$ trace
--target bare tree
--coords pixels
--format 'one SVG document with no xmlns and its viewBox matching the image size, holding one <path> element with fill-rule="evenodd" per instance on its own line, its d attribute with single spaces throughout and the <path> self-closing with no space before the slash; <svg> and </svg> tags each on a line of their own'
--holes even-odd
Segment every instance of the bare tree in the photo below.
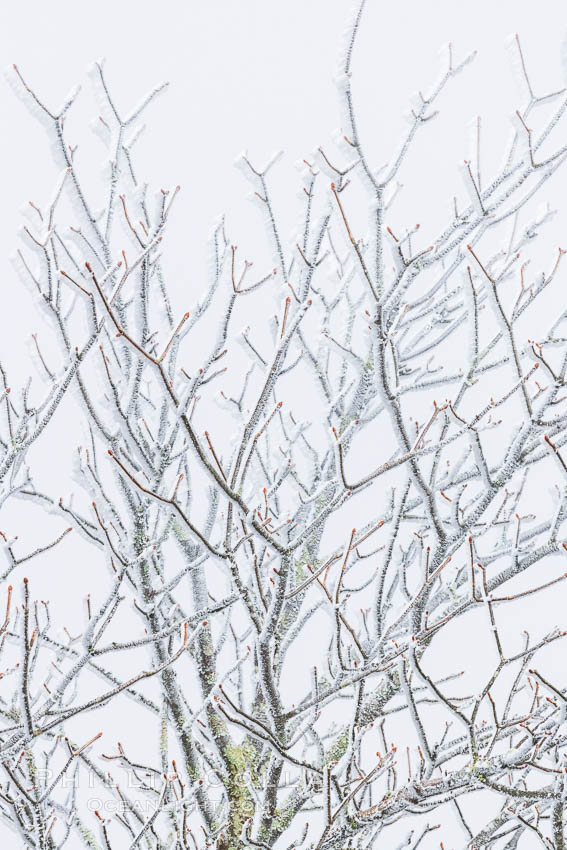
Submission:
<svg viewBox="0 0 567 850">
<path fill-rule="evenodd" d="M 459 209 L 456 201 L 443 231 L 426 235 L 417 226 L 395 234 L 387 223 L 405 160 L 448 87 L 473 57 L 456 61 L 449 45 L 441 77 L 414 111 L 407 135 L 386 166 L 375 170 L 358 134 L 350 64 L 365 2 L 361 3 L 347 32 L 338 80 L 343 121 L 334 152 L 327 144 L 305 159 L 301 175 L 303 227 L 295 245 L 282 240 L 269 186 L 278 155 L 261 167 L 244 155 L 237 160 L 263 218 L 275 267 L 257 271 L 227 237 L 223 219 L 210 232 L 210 279 L 199 303 L 179 317 L 171 305 L 161 256 L 179 187 L 153 196 L 137 172 L 133 151 L 145 112 L 164 87 L 159 85 L 127 115 L 114 101 L 101 62 L 91 72 L 101 111 L 96 127 L 108 150 L 105 206 L 95 213 L 64 126 L 79 90 L 53 110 L 14 66 L 13 85 L 45 126 L 62 172 L 50 204 L 33 204 L 17 265 L 59 347 L 53 363 L 35 334 L 32 341 L 45 388 L 14 391 L 2 369 L 1 497 L 32 500 L 60 518 L 50 544 L 20 555 L 21 544 L 4 536 L 6 610 L 0 630 L 1 816 L 22 848 L 227 848 L 438 847 L 446 830 L 461 829 L 461 848 L 565 848 L 567 683 L 550 681 L 539 660 L 567 634 L 555 628 L 517 648 L 506 610 L 523 598 L 562 584 L 567 466 L 565 299 L 535 341 L 528 333 L 537 298 L 560 280 L 562 250 L 549 259 L 549 272 L 531 276 L 527 248 L 553 214 L 547 207 L 526 224 L 522 211 L 567 158 L 567 144 L 552 146 L 552 134 L 567 108 L 565 89 L 542 98 L 534 95 L 518 38 L 515 44 L 525 95 L 501 171 L 486 180 L 477 161 L 463 166 L 471 201 Z M 49 604 L 35 600 L 23 564 L 61 542 L 71 529 L 80 536 L 89 565 L 84 630 L 75 637 L 51 622 Z M 72 501 L 37 488 L 26 450 L 42 436 L 70 391 L 88 437 L 74 452 L 79 490 Z M 446 669 L 454 636 L 481 644 L 476 670 Z M 139 745 L 130 752 L 105 731 L 139 723 Z M 536 518 L 544 478 L 555 486 L 555 510 Z M 368 200 L 371 213 L 363 239 L 354 226 Z"/>
</svg>

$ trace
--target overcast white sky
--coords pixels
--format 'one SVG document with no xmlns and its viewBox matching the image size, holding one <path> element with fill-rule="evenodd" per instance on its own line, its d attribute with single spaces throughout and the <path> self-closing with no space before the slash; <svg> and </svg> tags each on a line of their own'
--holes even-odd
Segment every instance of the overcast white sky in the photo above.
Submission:
<svg viewBox="0 0 567 850">
<path fill-rule="evenodd" d="M 352 6 L 351 0 L 221 0 L 151 3 L 147 0 L 31 3 L 0 3 L 0 67 L 15 63 L 48 105 L 57 106 L 75 83 L 84 83 L 82 94 L 69 119 L 69 139 L 79 146 L 75 162 L 97 195 L 97 169 L 103 165 L 103 148 L 87 127 L 97 113 L 85 69 L 97 58 L 106 57 L 108 78 L 120 107 L 126 112 L 156 83 L 167 80 L 172 85 L 147 114 L 148 131 L 139 144 L 140 173 L 156 188 L 182 185 L 171 233 L 178 247 L 168 258 L 171 282 L 181 310 L 195 302 L 204 285 L 207 231 L 217 215 L 226 211 L 229 236 L 258 267 L 266 258 L 257 213 L 245 199 L 250 189 L 231 163 L 245 147 L 259 164 L 280 147 L 287 153 L 272 177 L 282 234 L 293 234 L 296 210 L 294 161 L 303 159 L 319 144 L 327 145 L 339 119 L 334 78 L 341 35 Z M 385 2 L 369 1 L 353 67 L 360 127 L 370 161 L 377 167 L 390 156 L 403 132 L 411 96 L 435 82 L 442 65 L 438 49 L 451 40 L 457 60 L 477 48 L 478 58 L 447 90 L 440 103 L 441 115 L 426 128 L 401 177 L 405 189 L 389 224 L 394 228 L 421 222 L 423 234 L 437 231 L 452 195 L 464 196 L 458 164 L 471 155 L 470 122 L 482 115 L 482 166 L 487 179 L 501 158 L 510 132 L 510 116 L 526 99 L 515 83 L 506 41 L 513 32 L 520 33 L 535 93 L 560 89 L 565 78 L 559 55 L 567 26 L 565 7 L 559 0 L 482 2 L 470 6 L 448 0 Z M 13 337 L 7 357 L 12 370 L 21 368 L 20 341 L 30 330 L 30 318 L 8 259 L 18 245 L 19 208 L 30 199 L 43 204 L 52 192 L 57 174 L 42 128 L 0 78 L 2 190 L 0 197 L 0 283 Z M 565 218 L 558 218 L 541 242 L 542 263 L 559 242 Z M 562 196 L 558 179 L 555 198 Z"/>
<path fill-rule="evenodd" d="M 77 81 L 85 86 L 69 120 L 69 138 L 79 145 L 76 162 L 83 175 L 95 176 L 104 151 L 86 125 L 97 113 L 85 71 L 93 60 L 106 56 L 108 78 L 125 113 L 150 87 L 167 79 L 172 85 L 147 115 L 148 133 L 140 142 L 141 174 L 156 187 L 183 186 L 171 232 L 181 247 L 169 261 L 181 307 L 194 302 L 204 283 L 206 234 L 217 214 L 226 211 L 229 235 L 258 265 L 263 261 L 262 247 L 253 241 L 259 219 L 246 200 L 249 188 L 231 163 L 245 147 L 258 164 L 280 147 L 287 154 L 272 177 L 283 235 L 293 232 L 295 217 L 295 161 L 303 159 L 319 144 L 327 145 L 339 119 L 334 77 L 341 34 L 352 5 L 351 0 L 215 0 L 160 3 L 102 0 L 91 4 L 61 1 L 31 3 L 0 3 L 0 66 L 15 63 L 48 104 L 56 106 Z M 353 67 L 361 130 L 370 161 L 378 167 L 396 148 L 413 93 L 434 83 L 442 65 L 437 50 L 451 40 L 457 60 L 477 48 L 479 57 L 449 88 L 440 103 L 441 115 L 426 131 L 400 178 L 406 187 L 390 223 L 393 227 L 419 223 L 436 231 L 451 196 L 464 194 L 458 164 L 471 154 L 469 123 L 482 115 L 482 164 L 487 176 L 500 161 L 510 130 L 510 115 L 525 100 L 514 82 L 506 39 L 516 31 L 521 36 L 535 92 L 551 91 L 564 85 L 559 51 L 567 26 L 565 7 L 559 0 L 480 2 L 472 6 L 448 1 L 383 3 L 370 0 Z M 3 125 L 0 141 L 3 186 L 0 196 L 0 281 L 15 340 L 29 330 L 29 317 L 18 299 L 17 285 L 7 257 L 17 248 L 18 209 L 30 199 L 42 204 L 50 195 L 57 175 L 43 131 L 2 78 L 0 85 Z M 554 250 L 562 228 L 558 221 L 547 237 Z"/>
<path fill-rule="evenodd" d="M 85 69 L 95 59 L 106 55 L 108 76 L 125 111 L 154 83 L 169 79 L 171 88 L 148 116 L 151 129 L 141 148 L 148 160 L 147 177 L 160 185 L 183 185 L 178 221 L 192 252 L 193 268 L 200 268 L 205 235 L 212 219 L 222 210 L 237 223 L 247 209 L 243 199 L 248 190 L 231 162 L 244 147 L 260 162 L 275 149 L 283 148 L 288 156 L 279 168 L 283 191 L 278 204 L 293 226 L 292 163 L 326 141 L 339 120 L 334 84 L 337 47 L 352 0 L 188 0 L 156 4 L 148 0 L 86 3 L 57 0 L 0 4 L 0 65 L 15 63 L 51 104 L 57 104 L 75 82 L 85 82 Z M 447 0 L 382 2 L 370 1 L 354 67 L 357 94 L 364 105 L 360 119 L 371 160 L 378 166 L 396 145 L 411 96 L 418 88 L 426 89 L 439 73 L 438 47 L 451 40 L 457 57 L 478 48 L 478 58 L 441 102 L 442 115 L 425 140 L 425 164 L 432 177 L 430 184 L 443 199 L 463 190 L 456 165 L 469 155 L 467 121 L 483 115 L 483 160 L 486 165 L 499 160 L 509 129 L 509 116 L 520 102 L 513 82 L 505 40 L 511 33 L 520 32 L 536 92 L 556 88 L 564 84 L 559 49 L 567 27 L 566 9 L 561 0 L 481 2 L 470 5 Z M 6 256 L 14 250 L 18 206 L 31 198 L 42 201 L 51 188 L 55 172 L 40 128 L 2 81 L 0 85 L 3 125 L 0 141 L 3 192 L 0 197 L 0 258 L 4 286 L 8 286 Z M 90 154 L 96 163 L 102 149 L 77 133 L 79 164 Z M 94 117 L 87 81 L 83 106 L 77 106 L 77 116 Z M 403 179 L 409 190 L 413 168 L 424 160 L 411 159 Z M 418 203 L 424 224 L 428 207 Z M 185 266 L 186 283 L 192 277 Z"/>
</svg>

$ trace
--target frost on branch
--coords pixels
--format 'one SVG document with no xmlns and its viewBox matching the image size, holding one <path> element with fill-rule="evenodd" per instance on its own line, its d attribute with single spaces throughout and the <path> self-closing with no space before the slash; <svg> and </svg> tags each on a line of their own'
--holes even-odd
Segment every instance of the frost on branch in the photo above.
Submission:
<svg viewBox="0 0 567 850">
<path fill-rule="evenodd" d="M 400 194 L 421 191 L 402 178 L 407 156 L 443 104 L 444 90 L 469 63 L 445 47 L 437 82 L 414 99 L 405 136 L 384 166 L 358 135 L 353 57 L 364 2 L 345 33 L 338 77 L 342 126 L 299 163 L 297 225 L 291 240 L 283 239 L 271 182 L 281 154 L 260 165 L 243 153 L 237 161 L 263 219 L 270 263 L 261 268 L 258 244 L 234 245 L 223 216 L 210 229 L 206 287 L 178 312 L 163 262 L 180 187 L 151 187 L 136 166 L 135 144 L 161 85 L 122 115 L 100 60 L 90 70 L 100 113 L 93 126 L 104 147 L 103 208 L 97 211 L 69 146 L 64 120 L 79 90 L 55 112 L 18 69 L 11 69 L 15 89 L 44 125 L 61 168 L 51 200 L 30 202 L 14 268 L 39 308 L 29 343 L 36 374 L 18 387 L 0 366 L 0 509 L 0 577 L 0 823 L 22 847 L 175 850 L 204 848 L 422 848 L 563 849 L 567 684 L 548 672 L 550 653 L 563 651 L 564 624 L 549 622 L 542 601 L 565 591 L 567 471 L 566 348 L 562 248 L 549 255 L 544 271 L 531 262 L 534 242 L 555 214 L 541 197 L 567 154 L 558 137 L 567 102 L 564 90 L 534 95 L 520 38 L 511 40 L 523 93 L 499 172 L 483 174 L 481 122 L 475 117 L 473 151 L 457 151 L 468 200 L 453 206 L 440 232 L 389 217 Z M 70 632 L 57 604 L 35 597 L 42 562 L 54 556 L 71 561 L 85 587 L 81 627 Z M 26 499 L 48 516 L 54 532 L 30 546 L 10 529 L 6 505 Z M 46 477 L 41 452 L 30 451 L 56 426 L 64 430 L 73 490 L 68 494 L 56 464 Z M 522 632 L 519 623 L 531 605 L 544 612 L 536 634 Z M 70 405 L 82 423 L 76 435 L 64 413 Z M 82 557 L 76 565 L 66 549 L 75 540 Z M 557 310 L 535 312 L 550 294 Z"/>
</svg>

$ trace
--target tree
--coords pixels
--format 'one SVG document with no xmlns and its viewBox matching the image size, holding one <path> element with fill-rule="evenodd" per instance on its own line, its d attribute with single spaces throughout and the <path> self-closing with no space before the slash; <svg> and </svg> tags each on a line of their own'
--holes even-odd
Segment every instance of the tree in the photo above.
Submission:
<svg viewBox="0 0 567 850">
<path fill-rule="evenodd" d="M 424 239 L 418 227 L 395 233 L 387 224 L 405 159 L 447 87 L 473 57 L 456 62 L 449 45 L 441 78 L 413 112 L 407 136 L 388 164 L 375 172 L 357 130 L 350 64 L 365 2 L 361 3 L 347 32 L 338 81 L 343 119 L 336 152 L 321 146 L 301 171 L 304 225 L 296 244 L 284 244 L 270 190 L 270 171 L 279 157 L 258 168 L 245 154 L 237 160 L 262 216 L 275 266 L 255 275 L 218 220 L 210 235 L 210 280 L 198 305 L 179 318 L 171 305 L 162 259 L 178 187 L 153 197 L 135 169 L 133 148 L 146 110 L 165 87 L 156 87 L 126 118 L 114 102 L 101 62 L 91 73 L 100 102 L 98 129 L 109 153 L 105 207 L 96 214 L 67 140 L 65 121 L 79 90 L 53 111 L 14 66 L 13 85 L 45 126 L 62 172 L 53 199 L 44 209 L 34 204 L 17 265 L 59 347 L 55 364 L 32 336 L 45 391 L 38 401 L 28 382 L 18 395 L 2 369 L 1 505 L 8 499 L 30 499 L 59 518 L 54 541 L 22 556 L 19 543 L 4 536 L 6 613 L 0 630 L 2 659 L 0 814 L 25 848 L 202 848 L 435 847 L 458 827 L 462 847 L 563 849 L 567 688 L 545 675 L 547 647 L 559 649 L 566 633 L 556 628 L 518 647 L 506 613 L 520 602 L 562 590 L 567 488 L 565 382 L 567 359 L 563 302 L 537 340 L 528 334 L 536 300 L 559 283 L 562 250 L 549 259 L 550 272 L 531 277 L 527 248 L 553 214 L 547 207 L 526 224 L 523 210 L 566 159 L 567 144 L 546 150 L 567 105 L 566 91 L 535 97 L 518 38 L 515 45 L 526 95 L 503 166 L 487 183 L 471 161 L 463 171 L 471 202 L 452 209 L 445 229 Z M 82 538 L 89 563 L 84 631 L 78 636 L 62 633 L 46 602 L 35 600 L 23 563 L 62 543 L 71 529 Z M 89 435 L 76 454 L 77 497 L 67 501 L 36 486 L 28 452 L 58 417 L 69 393 Z M 476 642 L 475 670 L 456 671 L 450 649 L 453 641 Z M 142 733 L 133 752 L 104 730 L 136 723 Z M 554 485 L 554 509 L 541 520 L 543 476 Z M 368 234 L 361 239 L 353 222 L 369 200 Z M 550 119 L 540 120 L 542 102 L 554 105 Z"/>
</svg>

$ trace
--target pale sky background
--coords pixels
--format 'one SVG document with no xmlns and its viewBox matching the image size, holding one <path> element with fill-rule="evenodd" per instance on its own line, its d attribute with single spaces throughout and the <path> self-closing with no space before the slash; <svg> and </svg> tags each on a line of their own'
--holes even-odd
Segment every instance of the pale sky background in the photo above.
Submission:
<svg viewBox="0 0 567 850">
<path fill-rule="evenodd" d="M 320 144 L 327 146 L 340 118 L 334 79 L 339 44 L 352 0 L 167 0 L 160 5 L 143 0 L 100 0 L 91 4 L 61 0 L 9 3 L 0 1 L 0 67 L 16 62 L 24 76 L 48 105 L 57 106 L 77 81 L 85 86 L 69 123 L 69 141 L 78 142 L 77 168 L 102 165 L 103 148 L 85 124 L 97 115 L 86 71 L 91 62 L 105 55 L 107 74 L 120 108 L 127 113 L 154 84 L 167 80 L 171 87 L 147 112 L 148 131 L 139 144 L 140 175 L 157 187 L 182 186 L 169 238 L 176 246 L 167 262 L 173 296 L 182 310 L 194 303 L 205 283 L 206 236 L 216 216 L 225 211 L 229 236 L 260 269 L 267 258 L 257 211 L 245 200 L 250 188 L 232 162 L 244 148 L 259 165 L 281 147 L 286 153 L 273 175 L 274 197 L 285 238 L 294 231 L 298 182 L 294 165 Z M 482 115 L 482 155 L 486 183 L 499 163 L 511 130 L 510 115 L 526 101 L 515 82 L 507 38 L 519 32 L 536 95 L 561 88 L 567 83 L 560 52 L 567 29 L 567 6 L 558 0 L 461 3 L 445 0 L 382 2 L 370 0 L 353 67 L 353 89 L 359 109 L 359 127 L 370 162 L 377 167 L 396 149 L 413 93 L 428 90 L 445 66 L 438 49 L 451 40 L 456 62 L 475 49 L 479 55 L 439 100 L 440 116 L 425 129 L 401 177 L 406 191 L 392 217 L 392 227 L 418 222 L 435 231 L 443 221 L 443 211 L 454 194 L 465 199 L 459 164 L 471 155 L 470 122 Z M 19 210 L 29 199 L 43 204 L 51 195 L 57 174 L 43 130 L 2 78 L 0 82 L 2 129 L 0 136 L 1 187 L 0 198 L 0 356 L 18 379 L 29 372 L 25 338 L 41 324 L 8 259 L 18 246 Z M 542 196 L 559 207 L 559 215 L 542 235 L 533 257 L 547 270 L 557 246 L 567 247 L 566 171 L 562 170 Z M 65 557 L 46 556 L 35 576 L 40 588 L 65 587 L 69 600 L 82 597 L 85 582 L 69 564 L 70 548 Z M 18 501 L 5 508 L 1 528 L 25 538 L 29 515 Z M 69 446 L 61 419 L 51 425 L 52 462 Z M 542 620 L 543 608 L 534 607 L 529 612 L 534 624 Z M 48 537 L 50 520 L 33 515 Z M 89 178 L 96 193 L 96 168 Z M 555 138 L 567 138 L 567 125 Z"/>
<path fill-rule="evenodd" d="M 294 234 L 298 182 L 294 165 L 320 144 L 327 147 L 340 118 L 334 81 L 339 45 L 352 0 L 264 0 L 220 0 L 154 3 L 143 1 L 80 3 L 63 1 L 0 3 L 0 68 L 14 63 L 47 104 L 56 108 L 75 83 L 83 83 L 81 95 L 69 118 L 68 140 L 79 145 L 75 162 L 97 196 L 97 166 L 104 158 L 102 146 L 86 124 L 98 115 L 86 71 L 93 60 L 106 57 L 106 73 L 119 107 L 126 113 L 155 84 L 168 80 L 171 85 L 146 114 L 148 130 L 138 143 L 139 174 L 156 188 L 182 186 L 170 232 L 180 250 L 169 252 L 170 279 L 181 311 L 194 302 L 204 286 L 207 232 L 217 215 L 226 212 L 229 237 L 259 269 L 266 258 L 259 216 L 246 199 L 250 188 L 232 163 L 244 148 L 255 163 L 262 164 L 275 149 L 286 151 L 271 179 L 283 236 Z M 445 66 L 437 51 L 451 40 L 456 62 L 477 48 L 478 58 L 450 84 L 439 103 L 440 116 L 424 130 L 400 178 L 406 187 L 389 223 L 393 229 L 420 221 L 424 232 L 438 230 L 453 194 L 465 199 L 459 165 L 472 154 L 470 123 L 482 115 L 482 164 L 486 180 L 500 162 L 511 130 L 510 116 L 524 101 L 511 70 L 511 51 L 505 44 L 513 32 L 520 34 L 535 93 L 559 89 L 565 84 L 560 50 L 567 26 L 567 12 L 559 1 L 490 3 L 484 0 L 473 7 L 445 1 L 384 3 L 369 0 L 352 70 L 360 128 L 370 162 L 377 167 L 391 155 L 406 128 L 405 117 L 418 88 L 426 92 Z M 18 341 L 30 331 L 30 318 L 18 293 L 18 285 L 8 259 L 18 246 L 19 210 L 29 199 L 44 204 L 53 191 L 57 174 L 43 129 L 1 79 L 2 127 L 0 153 L 3 166 L 0 205 L 0 275 L 3 311 L 7 309 L 15 345 L 7 356 L 11 368 L 19 371 Z M 557 219 L 541 240 L 543 264 L 558 244 L 565 219 Z M 560 176 L 555 183 L 551 201 L 562 197 Z"/>
<path fill-rule="evenodd" d="M 293 229 L 293 163 L 328 141 L 339 120 L 334 80 L 338 46 L 352 0 L 219 0 L 153 3 L 147 2 L 32 2 L 0 4 L 0 66 L 14 62 L 49 104 L 57 105 L 77 81 L 86 84 L 76 111 L 76 120 L 95 117 L 85 69 L 92 61 L 106 55 L 108 78 L 125 112 L 154 84 L 168 79 L 172 86 L 146 116 L 151 129 L 139 146 L 147 163 L 146 176 L 160 186 L 182 185 L 177 221 L 192 264 L 179 265 L 179 288 L 199 285 L 196 276 L 203 262 L 205 236 L 213 219 L 224 210 L 235 242 L 251 216 L 244 198 L 249 189 L 231 163 L 244 148 L 259 163 L 280 147 L 287 153 L 274 179 L 282 184 L 278 207 Z M 424 225 L 429 211 L 428 187 L 444 200 L 463 190 L 457 164 L 470 155 L 468 121 L 483 115 L 483 164 L 498 163 L 510 130 L 510 115 L 520 104 L 505 43 L 509 34 L 520 33 L 536 94 L 563 86 L 560 47 L 567 28 L 567 12 L 559 0 L 465 4 L 443 1 L 386 3 L 369 0 L 353 69 L 360 124 L 371 162 L 380 165 L 396 146 L 412 96 L 418 88 L 427 89 L 439 72 L 438 48 L 452 40 L 456 59 L 478 48 L 478 59 L 451 86 L 441 103 L 441 117 L 423 135 L 418 155 L 410 160 L 402 181 L 409 187 L 421 154 L 420 189 L 413 201 Z M 51 190 L 56 173 L 41 128 L 2 81 L 0 90 L 3 122 L 0 151 L 4 165 L 0 203 L 0 261 L 6 282 L 6 257 L 15 249 L 18 207 L 29 199 L 44 200 Z M 87 136 L 79 140 L 78 160 L 102 155 L 101 145 Z"/>
</svg>

